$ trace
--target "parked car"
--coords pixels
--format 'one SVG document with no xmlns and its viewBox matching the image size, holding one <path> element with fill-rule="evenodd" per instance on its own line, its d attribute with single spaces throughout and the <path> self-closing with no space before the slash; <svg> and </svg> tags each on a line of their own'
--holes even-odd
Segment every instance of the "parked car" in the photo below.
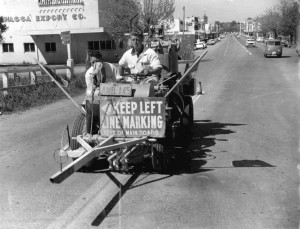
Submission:
<svg viewBox="0 0 300 229">
<path fill-rule="evenodd" d="M 291 47 L 289 41 L 286 39 L 282 39 L 281 41 L 281 45 L 285 47 Z"/>
<path fill-rule="evenodd" d="M 248 47 L 253 46 L 251 47 L 256 47 L 256 44 L 254 39 L 247 39 L 246 43 L 246 47 Z"/>
<path fill-rule="evenodd" d="M 204 45 L 206 49 L 207 45 L 205 39 L 198 39 L 197 38 L 196 43 L 198 43 L 202 42 Z"/>
<path fill-rule="evenodd" d="M 198 49 L 205 49 L 206 47 L 206 46 L 205 42 L 199 41 L 196 43 L 195 42 L 195 47 L 196 51 Z"/>
<path fill-rule="evenodd" d="M 264 57 L 273 56 L 281 57 L 282 55 L 282 47 L 281 42 L 280 40 L 270 39 L 265 42 Z"/>
<path fill-rule="evenodd" d="M 256 41 L 259 42 L 264 42 L 264 37 L 257 37 Z"/>
<path fill-rule="evenodd" d="M 208 45 L 214 45 L 216 43 L 214 39 L 209 39 L 207 42 Z"/>
</svg>

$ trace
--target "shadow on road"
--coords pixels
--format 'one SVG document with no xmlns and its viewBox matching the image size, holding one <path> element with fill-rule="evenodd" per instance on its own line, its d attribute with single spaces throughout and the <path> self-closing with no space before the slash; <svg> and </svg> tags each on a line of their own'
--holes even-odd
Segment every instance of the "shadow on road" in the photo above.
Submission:
<svg viewBox="0 0 300 229">
<path fill-rule="evenodd" d="M 111 200 L 98 215 L 93 221 L 91 224 L 93 226 L 99 226 L 102 222 L 116 205 L 120 200 L 122 197 L 129 189 L 139 176 L 140 174 L 137 173 L 137 174 L 132 175 L 125 185 L 122 185 L 111 173 L 107 173 L 107 174 L 110 178 L 120 189 Z"/>
<path fill-rule="evenodd" d="M 240 161 L 233 161 L 232 164 L 234 167 L 276 167 L 272 165 L 260 160 L 242 160 Z"/>
<path fill-rule="evenodd" d="M 202 168 L 202 166 L 206 164 L 208 160 L 216 159 L 214 155 L 210 154 L 213 151 L 209 148 L 217 144 L 218 141 L 228 141 L 225 139 L 217 138 L 218 135 L 226 135 L 231 134 L 236 132 L 230 129 L 230 127 L 235 126 L 241 126 L 247 124 L 222 123 L 218 122 L 214 122 L 210 120 L 195 120 L 193 128 L 193 140 L 189 146 L 188 150 L 180 154 L 174 161 L 173 170 L 175 174 L 189 173 L 189 174 L 205 172 L 213 170 L 210 168 Z"/>
<path fill-rule="evenodd" d="M 224 135 L 236 133 L 229 127 L 247 125 L 245 124 L 223 123 L 217 122 L 213 122 L 210 120 L 195 121 L 193 129 L 193 139 L 188 148 L 179 152 L 176 156 L 172 158 L 172 172 L 163 177 L 142 183 L 140 182 L 144 179 L 139 176 L 143 173 L 143 170 L 132 175 L 127 182 L 123 185 L 115 178 L 113 174 L 109 172 L 105 172 L 109 177 L 120 189 L 98 215 L 91 224 L 93 226 L 99 226 L 128 190 L 172 177 L 173 175 L 201 173 L 211 171 L 218 168 L 202 168 L 202 166 L 206 164 L 208 160 L 213 160 L 216 156 L 212 155 L 210 147 L 214 146 L 219 141 L 227 141 L 229 140 L 217 138 L 220 134 Z M 239 161 L 232 161 L 233 167 L 275 167 L 267 163 L 259 160 L 243 160 Z M 101 171 L 93 171 L 97 173 Z M 136 181 L 137 185 L 133 185 Z M 150 175 L 153 173 L 147 173 Z M 139 177 L 141 178 L 137 181 Z"/>
<path fill-rule="evenodd" d="M 291 56 L 281 56 L 280 58 L 276 56 L 269 56 L 266 58 L 277 58 L 275 59 L 279 58 L 277 59 L 284 58 L 291 58 Z"/>
</svg>

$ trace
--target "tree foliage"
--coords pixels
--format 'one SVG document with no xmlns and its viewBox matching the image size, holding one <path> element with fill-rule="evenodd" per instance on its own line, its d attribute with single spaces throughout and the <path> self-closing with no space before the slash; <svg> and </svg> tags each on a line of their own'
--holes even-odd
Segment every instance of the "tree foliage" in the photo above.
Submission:
<svg viewBox="0 0 300 229">
<path fill-rule="evenodd" d="M 281 16 L 279 12 L 274 8 L 272 9 L 268 9 L 262 17 L 260 17 L 261 30 L 265 33 L 269 32 L 273 32 L 275 35 L 276 38 L 278 33 L 279 33 L 280 27 Z"/>
<path fill-rule="evenodd" d="M 143 26 L 144 31 L 147 32 L 150 30 L 151 26 L 160 24 L 166 21 L 173 21 L 173 14 L 175 10 L 174 1 L 175 0 L 140 0 L 139 3 L 140 10 L 139 11 L 139 17 Z"/>
<path fill-rule="evenodd" d="M 240 24 L 238 22 L 234 21 L 230 22 L 222 22 L 219 24 L 221 28 L 222 31 L 229 32 L 238 32 L 239 30 Z"/>
<path fill-rule="evenodd" d="M 275 33 L 275 37 L 279 34 L 292 37 L 296 36 L 296 30 L 300 15 L 299 12 L 299 2 L 298 2 L 294 0 L 280 0 L 279 4 L 274 7 L 274 8 L 266 10 L 266 11 L 259 19 L 259 21 L 261 25 L 262 32 L 266 33 L 271 31 Z"/>
<path fill-rule="evenodd" d="M 106 30 L 112 37 L 115 41 L 123 40 L 126 33 L 130 32 L 130 22 L 133 17 L 139 12 L 139 8 L 140 8 L 137 0 L 115 0 L 111 1 L 107 1 L 105 6 L 105 10 L 106 26 L 105 25 Z M 137 26 L 138 20 L 133 20 L 134 26 Z"/>
<path fill-rule="evenodd" d="M 294 36 L 296 35 L 296 31 L 297 23 L 299 19 L 299 15 L 298 10 L 299 4 L 296 2 L 285 0 L 281 0 L 280 2 L 279 9 L 281 13 L 280 30 L 280 31 L 282 34 L 283 35 L 290 35 Z"/>
<path fill-rule="evenodd" d="M 3 23 L 3 18 L 4 17 L 0 16 L 0 43 L 3 39 L 3 38 L 2 34 L 9 28 Z"/>
<path fill-rule="evenodd" d="M 112 1 L 107 1 L 105 7 L 106 26 L 107 30 L 106 31 L 111 35 L 114 40 L 121 40 L 124 38 L 124 34 L 130 32 L 130 22 L 132 18 L 132 26 L 133 28 L 137 27 L 144 32 L 148 32 L 152 25 L 158 25 L 168 20 L 173 21 L 173 14 L 175 10 L 174 0 L 114 0 Z M 133 19 L 133 17 L 138 14 L 138 16 Z"/>
</svg>

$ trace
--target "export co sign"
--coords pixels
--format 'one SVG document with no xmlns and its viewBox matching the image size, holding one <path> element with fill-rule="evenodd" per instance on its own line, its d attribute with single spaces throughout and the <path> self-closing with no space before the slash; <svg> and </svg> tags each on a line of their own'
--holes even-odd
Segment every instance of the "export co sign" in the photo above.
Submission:
<svg viewBox="0 0 300 229">
<path fill-rule="evenodd" d="M 3 21 L 4 23 L 9 22 L 17 22 L 15 23 L 22 22 L 30 22 L 34 21 L 38 22 L 57 21 L 77 20 L 82 20 L 87 18 L 82 14 L 80 14 L 82 13 L 69 15 L 61 13 L 63 14 L 49 15 L 37 15 L 33 17 L 34 16 L 3 16 Z"/>
</svg>

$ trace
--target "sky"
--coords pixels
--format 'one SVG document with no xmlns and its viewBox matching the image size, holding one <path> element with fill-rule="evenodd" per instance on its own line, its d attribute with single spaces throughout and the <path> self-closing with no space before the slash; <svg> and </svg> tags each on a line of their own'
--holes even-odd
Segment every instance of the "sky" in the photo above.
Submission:
<svg viewBox="0 0 300 229">
<path fill-rule="evenodd" d="M 197 16 L 202 18 L 205 11 L 208 18 L 208 22 L 220 21 L 221 22 L 242 21 L 249 17 L 254 18 L 261 15 L 268 9 L 273 7 L 278 4 L 279 0 L 175 0 L 175 9 L 174 18 L 183 18 L 183 7 L 185 6 L 185 17 Z"/>
</svg>

